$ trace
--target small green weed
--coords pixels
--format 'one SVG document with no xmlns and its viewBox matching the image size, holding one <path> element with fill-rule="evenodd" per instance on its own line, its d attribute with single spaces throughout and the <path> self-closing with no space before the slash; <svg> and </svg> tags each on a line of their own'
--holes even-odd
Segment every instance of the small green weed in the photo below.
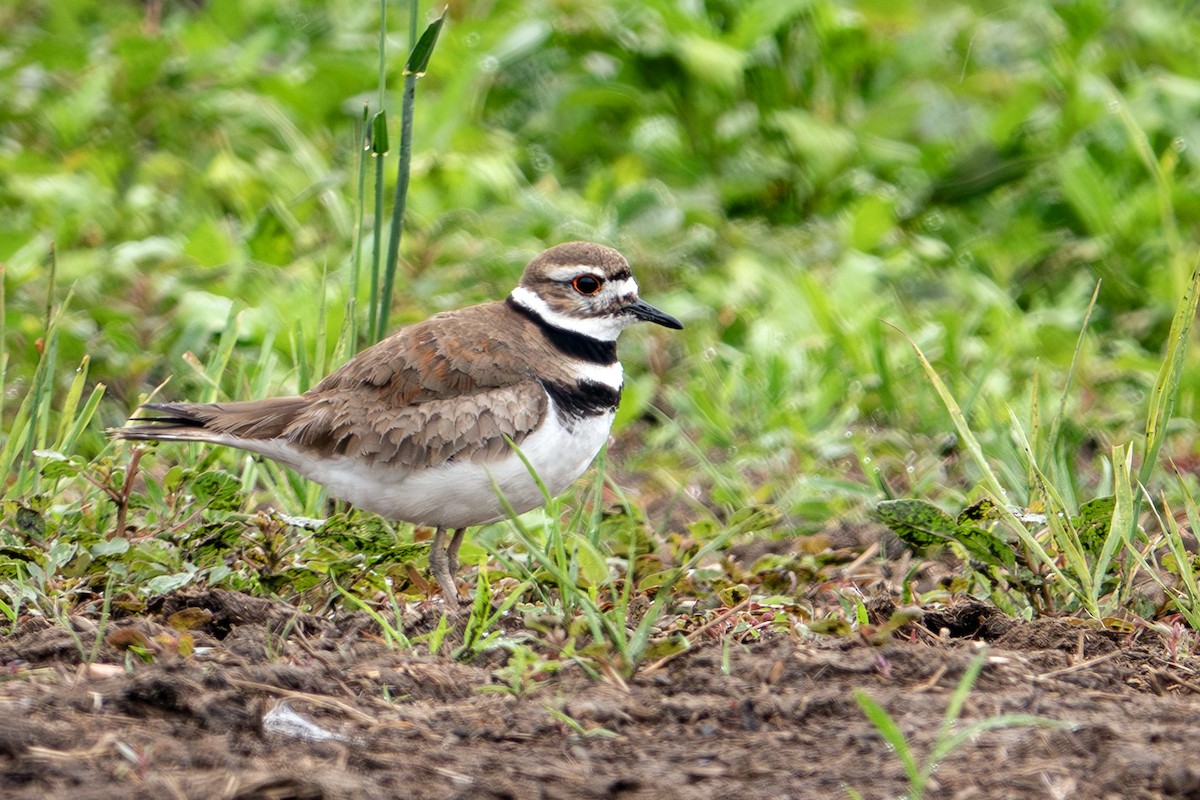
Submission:
<svg viewBox="0 0 1200 800">
<path fill-rule="evenodd" d="M 540 594 L 544 609 L 568 622 L 569 650 L 620 676 L 631 676 L 648 657 L 661 657 L 666 654 L 655 651 L 653 633 L 674 598 L 677 585 L 706 559 L 720 552 L 738 536 L 767 528 L 779 519 L 773 510 L 749 508 L 738 514 L 685 556 L 679 565 L 648 577 L 634 574 L 638 544 L 631 528 L 625 559 L 627 573 L 614 581 L 608 562 L 581 509 L 576 513 L 570 525 L 563 526 L 560 499 L 551 497 L 534 469 L 514 443 L 510 442 L 540 487 L 546 503 L 541 530 L 536 532 L 514 512 L 496 486 L 496 490 L 510 513 L 514 532 L 546 580 L 530 575 L 529 585 Z M 603 457 L 589 507 L 596 508 L 603 485 Z M 636 588 L 653 596 L 636 614 L 634 610 L 641 597 Z M 584 630 L 591 636 L 589 644 L 579 645 L 574 638 Z"/>
<path fill-rule="evenodd" d="M 973 658 L 950 697 L 936 736 L 928 754 L 923 761 L 919 761 L 901 727 L 892 715 L 864 691 L 856 690 L 854 696 L 860 707 L 902 764 L 909 781 L 908 800 L 922 800 L 929 783 L 940 763 L 954 751 L 984 732 L 1000 728 L 1023 727 L 1071 727 L 1070 723 L 1027 714 L 1007 714 L 994 716 L 960 727 L 958 723 L 967 699 L 987 660 L 987 651 L 985 647 Z M 862 797 L 857 791 L 847 788 L 848 793 L 853 797 Z"/>
</svg>

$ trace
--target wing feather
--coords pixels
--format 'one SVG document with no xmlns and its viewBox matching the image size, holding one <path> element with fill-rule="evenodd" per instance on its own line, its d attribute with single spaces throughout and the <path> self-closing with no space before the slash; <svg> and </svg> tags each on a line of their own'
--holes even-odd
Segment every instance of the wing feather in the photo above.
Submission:
<svg viewBox="0 0 1200 800">
<path fill-rule="evenodd" d="M 323 453 L 365 457 L 380 462 L 417 468 L 434 466 L 454 459 L 495 457 L 506 451 L 505 436 L 519 443 L 541 423 L 548 409 L 547 393 L 533 374 L 528 359 L 518 358 L 517 333 L 506 339 L 503 331 L 512 327 L 506 306 L 494 303 L 436 316 L 400 331 L 356 356 L 304 396 L 309 401 L 281 434 L 297 446 Z"/>
</svg>

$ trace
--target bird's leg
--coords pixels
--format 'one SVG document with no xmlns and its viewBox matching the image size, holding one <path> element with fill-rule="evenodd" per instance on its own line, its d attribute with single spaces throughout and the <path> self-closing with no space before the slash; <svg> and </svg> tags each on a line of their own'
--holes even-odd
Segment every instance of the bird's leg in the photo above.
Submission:
<svg viewBox="0 0 1200 800">
<path fill-rule="evenodd" d="M 446 550 L 447 554 L 449 572 L 453 576 L 457 574 L 459 564 L 458 555 L 463 539 L 466 528 L 459 528 L 454 531 Z"/>
<path fill-rule="evenodd" d="M 429 556 L 430 571 L 440 587 L 444 598 L 447 602 L 457 603 L 459 598 L 457 587 L 454 581 L 452 569 L 449 565 L 449 548 L 445 545 L 446 529 L 439 527 L 435 532 L 431 545 Z M 460 539 L 456 531 L 455 539 Z M 456 563 L 457 552 L 454 557 Z M 455 543 L 452 539 L 451 546 Z"/>
</svg>

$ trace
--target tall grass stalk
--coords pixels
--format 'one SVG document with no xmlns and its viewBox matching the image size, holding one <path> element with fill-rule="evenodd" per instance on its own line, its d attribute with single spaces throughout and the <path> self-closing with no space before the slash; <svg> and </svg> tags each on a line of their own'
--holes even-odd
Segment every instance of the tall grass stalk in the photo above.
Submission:
<svg viewBox="0 0 1200 800">
<path fill-rule="evenodd" d="M 355 138 L 359 145 L 357 153 L 356 218 L 349 287 L 342 330 L 342 351 L 338 356 L 350 356 L 357 352 L 358 332 L 358 301 L 361 277 L 363 232 L 365 219 L 365 200 L 368 154 L 371 150 L 371 135 L 369 103 L 364 103 L 360 127 L 356 132 Z"/>
<path fill-rule="evenodd" d="M 386 115 L 386 82 L 387 0 L 380 0 L 377 78 L 378 98 L 378 110 L 371 119 L 369 129 L 369 148 L 374 161 L 374 193 L 371 272 L 368 317 L 368 336 L 370 342 L 378 341 L 376 335 L 380 271 L 382 260 L 383 199 L 384 185 L 384 160 L 389 148 Z"/>
<path fill-rule="evenodd" d="M 372 247 L 368 318 L 369 341 L 373 343 L 379 339 L 376 333 L 380 291 L 379 285 L 382 256 L 383 203 L 384 181 L 384 161 L 389 147 L 385 112 L 381 109 L 372 117 L 370 151 L 374 161 L 374 201 Z"/>
<path fill-rule="evenodd" d="M 1195 318 L 1200 291 L 1200 267 L 1193 272 L 1180 301 L 1173 319 L 1168 340 L 1167 351 L 1157 374 L 1148 405 L 1143 452 L 1138 477 L 1139 483 L 1148 484 L 1166 434 L 1167 425 L 1173 415 L 1177 401 L 1190 333 Z M 1135 502 L 1135 522 L 1140 501 L 1140 496 Z"/>
<path fill-rule="evenodd" d="M 409 0 L 410 16 L 410 53 L 404 72 L 405 81 L 401 113 L 400 151 L 384 278 L 377 317 L 377 325 L 373 335 L 375 341 L 381 340 L 387 331 L 398 261 L 411 170 L 412 150 L 412 131 L 415 102 L 416 80 L 424 75 L 445 18 L 445 12 L 429 25 L 418 42 L 416 35 L 418 1 Z"/>
<path fill-rule="evenodd" d="M 399 250 L 411 165 L 412 112 L 415 102 L 415 78 L 405 69 L 405 83 L 401 113 L 400 158 L 397 170 L 397 179 L 393 204 L 387 254 L 385 262 L 383 285 L 380 294 L 374 298 L 378 304 L 377 321 L 371 332 L 373 341 L 381 340 L 387 330 Z M 418 0 L 409 0 L 409 49 L 410 54 L 416 45 L 416 28 L 418 17 Z M 381 40 L 380 50 L 381 68 L 383 61 L 383 44 Z"/>
</svg>

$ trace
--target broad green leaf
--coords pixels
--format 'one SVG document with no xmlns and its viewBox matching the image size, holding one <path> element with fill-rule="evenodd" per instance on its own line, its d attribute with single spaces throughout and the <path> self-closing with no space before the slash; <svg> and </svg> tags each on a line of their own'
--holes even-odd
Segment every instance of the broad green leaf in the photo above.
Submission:
<svg viewBox="0 0 1200 800">
<path fill-rule="evenodd" d="M 123 554 L 129 551 L 130 547 L 130 542 L 126 539 L 122 537 L 114 537 L 114 538 L 94 543 L 89 546 L 88 550 L 93 557 L 98 558 Z"/>
<path fill-rule="evenodd" d="M 880 502 L 875 509 L 876 517 L 890 529 L 906 544 L 920 551 L 942 544 L 954 539 L 958 531 L 958 524 L 942 510 L 931 503 L 917 499 L 900 499 Z"/>
<path fill-rule="evenodd" d="M 594 586 L 607 585 L 611 580 L 611 574 L 606 558 L 588 539 L 582 536 L 576 536 L 572 539 L 575 549 L 575 557 L 578 565 L 579 575 L 587 585 Z"/>
</svg>

